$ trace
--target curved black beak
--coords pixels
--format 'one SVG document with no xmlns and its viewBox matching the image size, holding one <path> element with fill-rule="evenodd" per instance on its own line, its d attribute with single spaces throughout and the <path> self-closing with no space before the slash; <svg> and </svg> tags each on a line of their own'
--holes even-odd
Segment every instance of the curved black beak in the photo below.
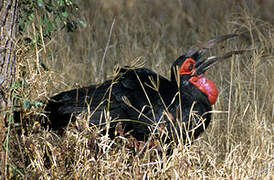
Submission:
<svg viewBox="0 0 274 180">
<path fill-rule="evenodd" d="M 216 64 L 220 62 L 225 59 L 232 57 L 234 55 L 241 54 L 248 50 L 234 50 L 236 51 L 231 51 L 222 55 L 218 56 L 211 56 L 206 59 L 201 61 L 201 60 L 197 63 L 196 61 L 195 66 L 195 70 L 193 74 L 191 75 L 199 75 L 203 73 L 210 68 Z"/>
<path fill-rule="evenodd" d="M 198 75 L 203 73 L 211 67 L 222 60 L 226 59 L 233 56 L 235 54 L 240 54 L 248 50 L 239 50 L 231 51 L 225 54 L 218 56 L 213 56 L 209 57 L 206 59 L 205 60 L 201 59 L 205 54 L 208 50 L 214 47 L 218 44 L 228 39 L 238 36 L 237 34 L 228 34 L 226 35 L 220 36 L 210 40 L 196 45 L 190 48 L 185 55 L 188 57 L 190 57 L 195 60 L 195 72 L 191 75 Z"/>
</svg>

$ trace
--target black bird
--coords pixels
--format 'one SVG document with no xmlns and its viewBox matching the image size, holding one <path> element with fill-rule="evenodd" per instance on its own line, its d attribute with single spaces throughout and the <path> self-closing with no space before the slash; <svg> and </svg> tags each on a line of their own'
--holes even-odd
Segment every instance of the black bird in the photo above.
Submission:
<svg viewBox="0 0 274 180">
<path fill-rule="evenodd" d="M 50 121 L 50 128 L 55 129 L 59 129 L 65 127 L 68 123 L 70 119 L 83 112 L 87 112 L 87 117 L 92 125 L 103 125 L 110 120 L 111 133 L 117 123 L 121 122 L 124 130 L 132 135 L 139 140 L 146 140 L 152 131 L 157 132 L 160 127 L 164 127 L 168 133 L 168 137 L 180 135 L 185 139 L 186 137 L 197 138 L 202 131 L 209 126 L 211 118 L 211 107 L 215 102 L 218 95 L 218 91 L 215 84 L 204 76 L 204 72 L 221 60 L 231 57 L 232 55 L 241 53 L 243 51 L 232 51 L 221 56 L 212 56 L 206 59 L 202 59 L 203 55 L 211 48 L 218 43 L 235 36 L 235 34 L 228 34 L 194 46 L 176 60 L 171 67 L 171 76 L 170 80 L 148 69 L 144 68 L 130 69 L 132 68 L 120 68 L 114 78 L 99 85 L 93 85 L 64 92 L 52 97 L 49 101 L 45 109 L 47 115 Z"/>
</svg>

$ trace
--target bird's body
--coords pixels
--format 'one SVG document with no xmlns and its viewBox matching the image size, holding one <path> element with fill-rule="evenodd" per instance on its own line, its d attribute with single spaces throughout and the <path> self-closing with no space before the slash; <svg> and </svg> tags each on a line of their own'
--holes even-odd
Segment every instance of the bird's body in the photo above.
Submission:
<svg viewBox="0 0 274 180">
<path fill-rule="evenodd" d="M 114 127 L 118 122 L 122 122 L 125 131 L 130 131 L 133 136 L 139 140 L 145 140 L 153 129 L 158 127 L 161 122 L 167 130 L 168 135 L 181 134 L 185 140 L 187 134 L 190 137 L 197 138 L 202 131 L 209 125 L 211 118 L 211 105 L 215 103 L 218 93 L 216 86 L 213 82 L 205 78 L 204 73 L 217 60 L 229 57 L 235 52 L 221 56 L 213 56 L 203 61 L 201 59 L 205 52 L 215 44 L 224 40 L 236 36 L 234 35 L 226 35 L 209 41 L 201 47 L 191 49 L 185 54 L 179 57 L 173 64 L 171 68 L 171 76 L 170 80 L 148 69 L 144 68 L 130 69 L 131 68 L 120 69 L 114 78 L 99 85 L 93 85 L 61 93 L 51 98 L 46 107 L 45 110 L 51 123 L 50 127 L 53 129 L 59 129 L 64 127 L 72 117 L 83 112 L 87 112 L 87 117 L 91 124 L 98 125 L 102 125 L 111 120 L 110 127 Z"/>
<path fill-rule="evenodd" d="M 166 124 L 168 129 L 179 128 L 175 122 L 178 117 L 178 111 L 182 110 L 182 114 L 181 122 L 185 122 L 188 128 L 189 112 L 191 110 L 201 116 L 212 109 L 206 96 L 202 93 L 192 84 L 188 83 L 179 88 L 177 82 L 173 82 L 165 78 L 146 68 L 140 68 L 138 69 L 121 69 L 118 75 L 112 80 L 107 81 L 100 85 L 94 85 L 73 90 L 61 93 L 53 97 L 46 107 L 46 111 L 50 112 L 49 117 L 52 129 L 57 129 L 65 126 L 68 122 L 72 114 L 76 115 L 85 112 L 90 111 L 90 115 L 89 119 L 91 124 L 105 123 L 105 112 L 110 112 L 110 117 L 115 122 L 122 122 L 126 131 L 132 130 L 131 134 L 135 137 L 140 140 L 146 139 L 149 133 L 148 125 L 157 125 L 160 119 Z M 206 114 L 205 128 L 209 124 L 210 118 L 210 114 Z M 202 129 L 194 133 L 196 138 L 202 130 Z M 170 119 L 174 121 L 174 127 L 171 127 Z M 192 106 L 195 101 L 194 108 Z M 112 122 L 112 126 L 116 124 Z"/>
</svg>

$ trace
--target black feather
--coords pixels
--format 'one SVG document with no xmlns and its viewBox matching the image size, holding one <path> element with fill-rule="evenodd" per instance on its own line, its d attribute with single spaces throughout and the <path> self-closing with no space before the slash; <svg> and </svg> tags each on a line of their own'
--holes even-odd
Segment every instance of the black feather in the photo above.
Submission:
<svg viewBox="0 0 274 180">
<path fill-rule="evenodd" d="M 108 110 L 112 119 L 121 119 L 125 131 L 133 131 L 130 133 L 139 140 L 143 140 L 147 138 L 150 132 L 149 129 L 150 125 L 155 125 L 158 121 L 162 119 L 168 129 L 170 134 L 174 134 L 175 131 L 179 132 L 181 127 L 185 136 L 185 131 L 184 127 L 180 126 L 175 122 L 173 126 L 169 119 L 163 114 L 168 111 L 173 117 L 181 122 L 185 122 L 186 127 L 193 128 L 196 120 L 189 121 L 189 116 L 190 110 L 194 102 L 196 103 L 193 110 L 198 112 L 196 114 L 202 115 L 206 112 L 212 110 L 206 96 L 195 87 L 183 79 L 179 88 L 176 82 L 171 81 L 146 68 L 140 68 L 138 69 L 121 69 L 117 76 L 112 80 L 107 81 L 100 85 L 92 85 L 88 87 L 84 87 L 61 93 L 51 98 L 45 109 L 48 114 L 51 123 L 50 127 L 54 129 L 59 129 L 64 127 L 69 122 L 70 118 L 85 111 L 86 113 L 89 107 L 91 112 L 90 123 L 97 125 L 106 121 L 103 112 Z M 203 125 L 196 127 L 195 138 L 203 131 Z M 209 126 L 210 114 L 206 115 L 205 127 Z M 114 127 L 118 121 L 111 123 L 111 127 Z M 181 110 L 182 115 L 177 111 Z"/>
</svg>

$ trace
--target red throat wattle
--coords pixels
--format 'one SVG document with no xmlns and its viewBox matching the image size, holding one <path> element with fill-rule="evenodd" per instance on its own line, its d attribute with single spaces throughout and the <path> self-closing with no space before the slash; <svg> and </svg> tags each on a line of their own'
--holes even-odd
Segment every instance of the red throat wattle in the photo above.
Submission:
<svg viewBox="0 0 274 180">
<path fill-rule="evenodd" d="M 211 105 L 212 105 L 216 102 L 218 95 L 218 90 L 216 86 L 212 81 L 207 79 L 203 74 L 202 74 L 198 76 L 194 76 L 189 79 L 189 83 L 190 82 L 195 86 L 202 92 L 206 94 Z"/>
</svg>

